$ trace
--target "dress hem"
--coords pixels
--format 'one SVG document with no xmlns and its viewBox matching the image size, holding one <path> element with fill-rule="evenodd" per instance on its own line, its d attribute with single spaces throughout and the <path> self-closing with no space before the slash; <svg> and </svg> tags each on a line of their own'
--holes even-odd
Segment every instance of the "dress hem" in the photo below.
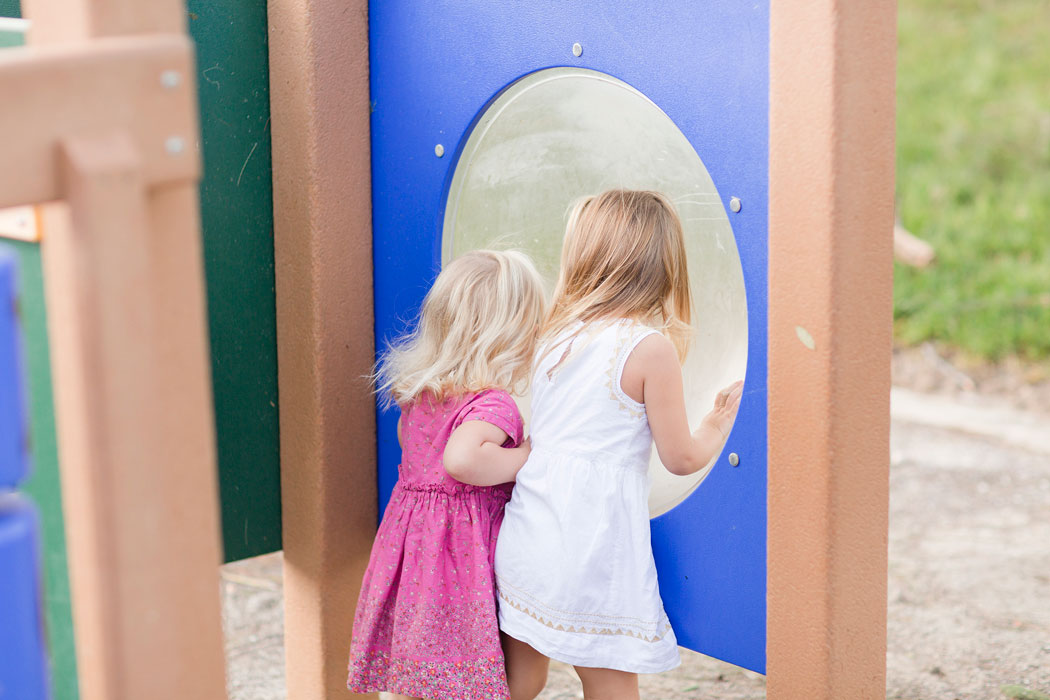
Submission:
<svg viewBox="0 0 1050 700">
<path fill-rule="evenodd" d="M 675 659 L 671 663 L 659 664 L 629 664 L 614 660 L 606 662 L 601 659 L 583 657 L 565 652 L 545 640 L 539 641 L 531 635 L 518 629 L 508 629 L 516 626 L 507 623 L 506 617 L 501 610 L 499 617 L 499 626 L 501 631 L 509 636 L 530 646 L 538 652 L 551 659 L 572 665 L 588 668 L 602 668 L 637 674 L 646 674 L 661 673 L 678 667 L 682 663 L 676 647 Z"/>
</svg>

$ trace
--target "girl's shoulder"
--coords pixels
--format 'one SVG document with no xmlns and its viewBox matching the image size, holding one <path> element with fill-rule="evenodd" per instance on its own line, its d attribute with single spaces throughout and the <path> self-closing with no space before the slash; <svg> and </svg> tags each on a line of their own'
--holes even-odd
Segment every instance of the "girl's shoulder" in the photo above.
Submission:
<svg viewBox="0 0 1050 700">
<path fill-rule="evenodd" d="M 520 415 L 515 399 L 507 390 L 500 388 L 489 388 L 463 396 L 458 411 L 465 416 L 475 413 L 501 413 L 510 416 L 515 416 L 520 419 Z"/>
<path fill-rule="evenodd" d="M 494 425 L 505 431 L 516 447 L 523 439 L 524 425 L 520 412 L 514 399 L 509 392 L 500 388 L 490 388 L 466 396 L 460 406 L 456 424 L 459 425 L 470 420 L 480 420 Z"/>
<path fill-rule="evenodd" d="M 400 405 L 401 418 L 403 422 L 410 420 L 417 424 L 439 424 L 448 419 L 455 416 L 463 404 L 463 397 L 457 396 L 446 397 L 438 399 L 426 391 L 404 404 Z"/>
<path fill-rule="evenodd" d="M 660 334 L 658 330 L 651 327 L 642 322 L 632 319 L 618 318 L 595 321 L 584 325 L 581 329 L 581 335 L 587 338 L 591 343 L 595 343 L 603 348 L 605 353 L 611 352 L 618 355 L 627 347 L 633 347 L 647 336 L 654 334 Z"/>
</svg>

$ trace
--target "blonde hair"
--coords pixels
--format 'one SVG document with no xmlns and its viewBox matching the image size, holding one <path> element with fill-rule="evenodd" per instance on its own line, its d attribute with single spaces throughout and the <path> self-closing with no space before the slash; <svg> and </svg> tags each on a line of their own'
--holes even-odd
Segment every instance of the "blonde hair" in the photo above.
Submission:
<svg viewBox="0 0 1050 700">
<path fill-rule="evenodd" d="M 650 191 L 610 190 L 600 194 L 583 198 L 571 210 L 564 238 L 559 277 L 541 335 L 540 344 L 553 339 L 576 322 L 612 321 L 623 317 L 658 328 L 674 345 L 681 361 L 687 355 L 692 334 L 691 321 L 692 306 L 682 225 L 674 206 L 664 194 Z"/>
<path fill-rule="evenodd" d="M 545 304 L 542 279 L 530 259 L 518 251 L 477 250 L 463 255 L 450 262 L 439 275 L 424 300 L 418 323 L 413 331 L 393 343 L 384 354 L 375 373 L 377 388 L 387 406 L 393 403 L 404 405 L 426 393 L 437 403 L 451 396 L 475 392 L 490 388 L 516 389 L 528 377 L 538 329 L 544 316 Z"/>
</svg>

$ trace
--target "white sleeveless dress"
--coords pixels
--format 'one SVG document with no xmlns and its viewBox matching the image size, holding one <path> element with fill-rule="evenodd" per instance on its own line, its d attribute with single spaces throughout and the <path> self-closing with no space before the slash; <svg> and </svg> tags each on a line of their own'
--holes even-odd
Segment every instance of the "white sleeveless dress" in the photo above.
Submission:
<svg viewBox="0 0 1050 700">
<path fill-rule="evenodd" d="M 647 472 L 652 440 L 644 406 L 624 394 L 619 380 L 629 354 L 643 338 L 656 331 L 628 321 L 607 324 L 578 325 L 553 342 L 550 352 L 541 347 L 532 385 L 532 452 L 518 476 L 506 510 L 495 553 L 500 629 L 551 658 L 577 666 L 615 669 L 635 673 L 656 673 L 676 667 L 680 662 L 677 643 L 661 602 L 650 539 Z"/>
</svg>

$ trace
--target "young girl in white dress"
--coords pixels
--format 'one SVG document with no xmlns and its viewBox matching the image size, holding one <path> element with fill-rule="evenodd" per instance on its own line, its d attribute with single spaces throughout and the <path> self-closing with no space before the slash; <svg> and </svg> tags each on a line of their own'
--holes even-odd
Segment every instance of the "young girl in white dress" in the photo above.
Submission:
<svg viewBox="0 0 1050 700">
<path fill-rule="evenodd" d="M 545 685 L 549 657 L 574 665 L 583 683 L 584 697 L 614 700 L 638 697 L 637 673 L 662 672 L 680 664 L 676 638 L 662 606 L 650 541 L 647 468 L 653 441 L 664 466 L 674 474 L 690 474 L 706 466 L 719 452 L 735 417 L 743 385 L 740 381 L 723 390 L 695 432 L 687 424 L 681 367 L 691 335 L 691 305 L 682 227 L 671 202 L 658 192 L 612 190 L 580 201 L 571 214 L 564 239 L 560 274 L 533 368 L 531 454 L 518 474 L 496 547 L 495 564 L 501 628 L 512 700 L 532 700 Z"/>
</svg>

